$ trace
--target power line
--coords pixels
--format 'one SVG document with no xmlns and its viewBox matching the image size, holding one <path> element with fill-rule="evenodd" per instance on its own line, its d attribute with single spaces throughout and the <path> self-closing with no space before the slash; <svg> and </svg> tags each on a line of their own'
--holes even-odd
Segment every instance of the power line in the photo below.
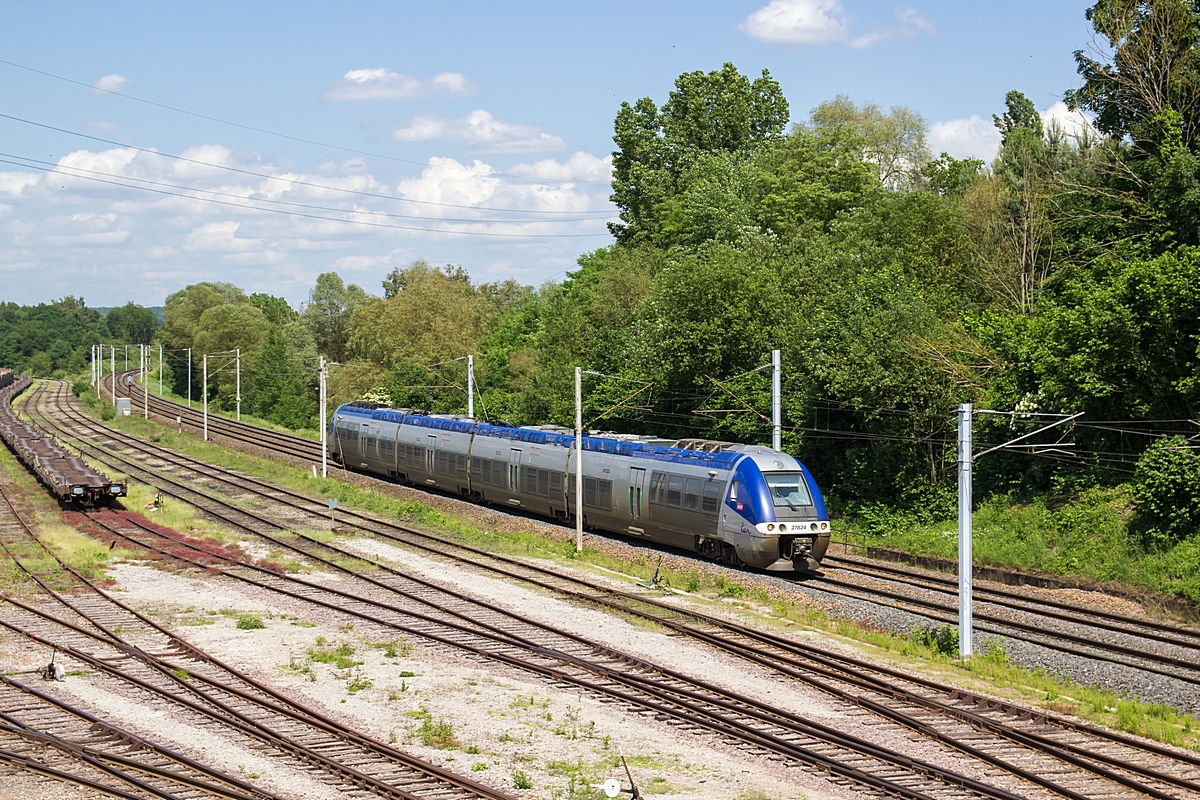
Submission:
<svg viewBox="0 0 1200 800">
<path fill-rule="evenodd" d="M 465 218 L 435 217 L 315 205 L 257 197 L 253 198 L 245 195 L 140 178 L 94 170 L 0 152 L 0 157 L 29 162 L 29 168 L 64 174 L 70 177 L 86 179 L 88 175 L 76 175 L 66 171 L 96 175 L 137 184 L 145 184 L 244 200 L 249 202 L 266 203 L 308 209 L 406 219 L 427 220 L 434 222 L 493 223 L 515 222 L 511 219 Z M 544 224 L 571 223 L 611 219 L 614 215 L 610 214 L 541 220 L 537 222 Z M 141 188 L 130 184 L 129 188 Z"/>
<path fill-rule="evenodd" d="M 435 206 L 515 213 L 552 215 L 572 214 L 578 212 L 548 211 L 525 209 L 512 209 L 455 204 L 411 199 L 294 179 L 203 161 L 165 152 L 123 143 L 38 122 L 11 115 L 0 113 L 1 118 L 83 139 L 99 142 L 123 149 L 132 150 L 199 166 L 207 167 L 295 185 L 311 187 L 329 191 L 401 202 Z M 489 175 L 479 175 L 485 178 Z"/>
<path fill-rule="evenodd" d="M 303 218 L 347 224 L 401 230 L 407 230 L 433 234 L 474 236 L 503 238 L 548 239 L 575 238 L 608 236 L 608 233 L 583 234 L 573 233 L 568 234 L 502 233 L 482 231 L 442 230 L 417 226 L 409 226 L 359 220 L 339 218 L 266 207 L 247 205 L 211 198 L 197 197 L 193 195 L 145 186 L 138 186 L 86 175 L 71 176 L 78 179 L 113 185 L 144 192 L 184 198 L 195 201 L 234 207 L 245 210 L 273 213 Z M 6 163 L 51 173 L 56 170 L 34 165 L 28 165 L 0 157 L 0 163 Z M 527 222 L 520 222 L 517 224 L 530 224 Z"/>
<path fill-rule="evenodd" d="M 467 168 L 433 165 L 423 162 L 335 145 L 240 123 L 149 100 L 125 93 L 107 89 L 45 71 L 6 60 L 0 58 L 0 63 L 47 77 L 86 88 L 90 91 L 100 92 L 121 97 L 139 103 L 238 128 L 294 141 L 328 148 L 345 152 L 425 167 L 450 171 L 470 172 Z M 608 180 L 535 178 L 508 173 L 496 172 L 491 175 L 516 180 L 562 183 L 594 183 L 609 184 Z"/>
</svg>

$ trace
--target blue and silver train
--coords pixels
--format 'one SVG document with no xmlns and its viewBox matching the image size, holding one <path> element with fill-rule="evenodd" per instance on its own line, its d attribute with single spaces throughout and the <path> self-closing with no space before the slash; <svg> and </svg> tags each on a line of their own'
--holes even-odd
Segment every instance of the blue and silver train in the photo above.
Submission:
<svg viewBox="0 0 1200 800">
<path fill-rule="evenodd" d="M 830 524 L 822 496 L 807 468 L 793 457 L 769 448 L 693 439 L 679 440 L 592 432 L 583 439 L 583 515 L 587 528 L 633 536 L 697 552 L 714 561 L 775 571 L 814 571 L 828 548 Z M 328 430 L 331 457 L 345 467 L 565 522 L 576 516 L 574 436 L 569 429 L 551 426 L 512 427 L 459 416 L 429 414 L 356 401 L 337 408 Z"/>
</svg>

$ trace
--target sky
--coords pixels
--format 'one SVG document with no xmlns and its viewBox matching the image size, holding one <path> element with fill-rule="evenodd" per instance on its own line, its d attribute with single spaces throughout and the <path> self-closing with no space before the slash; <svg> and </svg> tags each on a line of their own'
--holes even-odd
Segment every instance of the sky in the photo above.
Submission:
<svg viewBox="0 0 1200 800">
<path fill-rule="evenodd" d="M 662 105 L 681 72 L 718 70 L 727 60 L 753 78 L 766 68 L 781 85 L 797 124 L 819 103 L 843 93 L 858 103 L 911 107 L 927 120 L 931 152 L 991 159 L 1000 140 L 990 120 L 1011 88 L 1024 91 L 1047 116 L 1067 120 L 1061 93 L 1079 84 L 1072 53 L 1090 44 L 1085 2 L 1013 0 L 1004 4 L 915 0 L 915 4 L 854 0 L 771 0 L 592 2 L 247 2 L 164 3 L 0 2 L 5 21 L 0 38 L 0 300 L 28 304 L 81 295 L 90 306 L 161 305 L 169 294 L 197 281 L 224 281 L 303 304 L 319 273 L 332 271 L 376 294 L 386 273 L 417 260 L 463 266 L 477 283 L 514 279 L 531 285 L 563 280 L 580 255 L 611 243 L 605 223 L 617 217 L 609 196 L 613 120 L 621 102 L 649 96 Z"/>
</svg>

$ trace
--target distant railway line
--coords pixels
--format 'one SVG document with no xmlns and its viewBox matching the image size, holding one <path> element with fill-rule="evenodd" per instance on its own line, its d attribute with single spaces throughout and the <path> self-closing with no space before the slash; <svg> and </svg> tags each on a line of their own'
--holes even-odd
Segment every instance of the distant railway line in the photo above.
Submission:
<svg viewBox="0 0 1200 800">
<path fill-rule="evenodd" d="M 407 528 L 349 513 L 346 523 L 396 543 L 463 560 L 489 570 L 543 586 L 575 599 L 634 613 L 821 690 L 1013 775 L 1052 795 L 1074 797 L 1111 794 L 1116 787 L 1154 798 L 1195 796 L 1200 762 L 1193 756 L 995 701 L 870 665 L 794 641 L 672 607 L 661 600 L 618 592 L 509 559 L 503 559 Z M 382 597 L 341 597 L 335 602 L 352 614 L 356 604 L 366 604 L 360 618 L 379 617 L 384 610 L 421 620 L 421 626 L 447 624 L 429 611 L 463 608 L 451 623 L 452 635 L 403 622 L 395 627 L 428 639 L 499 656 L 487 648 L 516 641 L 545 650 L 544 636 L 564 636 L 524 618 L 515 622 L 534 628 L 514 638 L 513 615 L 462 597 L 434 599 L 422 593 L 446 591 L 421 582 L 402 591 L 395 581 L 415 581 L 388 569 L 387 580 L 372 584 Z M 360 558 L 352 552 L 310 540 L 296 547 L 273 535 L 286 526 L 249 512 L 211 492 L 198 492 L 177 478 L 106 450 L 92 450 L 98 457 L 118 460 L 124 466 L 239 528 L 269 537 L 278 546 L 289 546 L 299 555 L 339 569 L 328 556 Z M 631 690 L 684 679 L 620 657 L 617 664 L 603 663 L 613 655 L 600 647 L 601 687 L 573 680 L 592 691 L 613 691 L 610 681 L 622 680 L 615 699 L 730 735 L 722 715 L 712 716 L 713 699 L 704 694 L 716 687 L 685 688 L 683 694 L 702 706 L 669 711 L 665 696 L 639 700 Z M 292 512 L 324 517 L 318 501 L 202 464 L 142 442 L 123 443 L 159 461 L 168 459 L 207 482 L 219 481 L 225 494 L 256 495 L 263 503 L 285 503 Z M 229 564 L 226 573 L 311 602 L 331 604 L 310 589 L 278 586 L 293 579 Z M 80 441 L 113 434 L 63 405 L 61 388 L 54 404 L 78 426 Z M 496 620 L 481 648 L 457 637 L 481 635 L 475 628 L 481 612 Z M 556 647 L 578 669 L 589 658 L 572 651 L 584 643 L 570 636 Z M 769 709 L 739 708 L 733 707 L 759 725 L 780 723 Z M 780 755 L 791 755 L 788 749 L 761 741 L 759 732 L 742 741 Z M 148 532 L 126 538 L 150 549 L 166 549 Z M 976 746 L 981 732 L 1003 743 L 1003 748 Z M 397 608 L 390 601 L 397 593 L 423 610 Z M 814 736 L 811 730 L 783 727 L 788 736 Z M 533 669 L 548 678 L 566 678 L 542 665 Z M 1057 774 L 1066 769 L 1073 775 L 1065 785 Z M 657 676 L 626 682 L 631 673 Z M 917 773 L 921 780 L 932 780 L 924 765 Z M 1088 742 L 1079 744 L 1080 731 L 1086 729 Z M 496 660 L 527 669 L 504 656 Z M 1029 759 L 1050 761 L 1026 768 Z M 1098 781 L 1081 792 L 1081 782 Z M 198 549 L 192 558 L 208 558 Z"/>
</svg>

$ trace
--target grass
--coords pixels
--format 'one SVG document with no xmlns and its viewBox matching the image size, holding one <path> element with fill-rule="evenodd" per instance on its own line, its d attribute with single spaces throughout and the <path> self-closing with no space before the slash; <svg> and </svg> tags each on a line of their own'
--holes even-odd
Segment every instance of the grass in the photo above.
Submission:
<svg viewBox="0 0 1200 800">
<path fill-rule="evenodd" d="M 1200 603 L 1200 541 L 1193 539 L 1163 550 L 1147 547 L 1140 537 L 1129 529 L 1133 516 L 1132 492 L 1127 485 L 1105 488 L 1090 488 L 1069 497 L 1036 497 L 1022 503 L 1005 496 L 992 496 L 974 509 L 972 530 L 973 558 L 976 564 L 1024 570 L 1092 582 L 1107 582 L 1165 595 L 1180 596 Z M 858 516 L 840 520 L 835 527 L 848 543 L 884 546 L 912 553 L 951 560 L 957 559 L 957 528 L 954 520 L 928 522 L 910 514 L 875 507 L 863 509 Z"/>
<path fill-rule="evenodd" d="M 899 658 L 925 662 L 940 672 L 939 677 L 961 682 L 986 681 L 1009 691 L 1014 700 L 1079 715 L 1104 725 L 1119 728 L 1118 703 L 1132 703 L 1137 712 L 1126 711 L 1126 718 L 1142 725 L 1149 737 L 1200 750 L 1199 721 L 1185 714 L 1164 720 L 1150 711 L 1156 706 L 1008 663 L 1006 658 L 990 656 L 961 663 L 938 644 L 912 637 L 897 636 L 795 604 L 781 594 L 731 582 L 721 574 L 664 568 L 659 572 L 659 584 L 681 588 L 702 598 L 735 600 L 748 606 L 742 611 L 772 625 L 792 625 L 837 635 Z M 568 561 L 611 572 L 628 579 L 646 582 L 655 574 L 658 555 L 651 550 L 627 559 L 586 548 L 576 555 L 572 539 L 553 540 L 533 533 L 487 531 L 416 501 L 404 500 L 338 479 L 336 470 L 325 480 L 285 463 L 254 457 L 197 440 L 136 417 L 122 418 L 114 424 L 123 430 L 148 438 L 158 436 L 165 446 L 311 496 L 338 498 L 339 507 L 381 515 L 496 554 Z M 1023 551 L 1037 556 L 1020 564 L 1030 568 L 1067 569 L 1070 564 L 1094 566 L 1100 554 L 1112 550 L 1118 528 L 1128 511 L 1128 497 L 1106 490 L 1088 490 L 1068 513 L 1059 515 L 1055 524 L 1039 506 L 1013 509 L 1007 501 L 986 503 L 975 515 L 978 562 L 987 564 Z M 954 558 L 957 548 L 947 525 L 864 525 L 843 527 L 876 542 L 931 555 Z M 1200 582 L 1200 554 L 1189 564 L 1178 564 L 1179 574 Z M 1112 579 L 1124 573 L 1117 567 L 1095 573 L 1098 578 Z M 1020 552 L 1010 542 L 1015 536 L 1034 542 Z"/>
<path fill-rule="evenodd" d="M 236 624 L 237 629 L 242 630 L 248 630 L 265 629 L 266 626 L 262 619 L 257 616 L 251 615 L 240 615 Z"/>
</svg>

